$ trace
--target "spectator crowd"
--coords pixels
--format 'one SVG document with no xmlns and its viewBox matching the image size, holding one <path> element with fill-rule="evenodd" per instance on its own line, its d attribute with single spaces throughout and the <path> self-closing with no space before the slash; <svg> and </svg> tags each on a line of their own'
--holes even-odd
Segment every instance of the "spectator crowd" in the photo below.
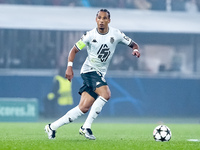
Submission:
<svg viewBox="0 0 200 150">
<path fill-rule="evenodd" d="M 182 11 L 195 12 L 199 12 L 200 10 L 200 0 L 108 0 L 60 0 L 0 0 L 0 4 L 17 4 L 36 5 L 44 5 L 63 6 L 69 6 L 73 7 L 77 6 L 82 7 L 93 7 L 112 8 L 120 8 L 135 9 L 150 10 L 169 11 Z"/>
</svg>

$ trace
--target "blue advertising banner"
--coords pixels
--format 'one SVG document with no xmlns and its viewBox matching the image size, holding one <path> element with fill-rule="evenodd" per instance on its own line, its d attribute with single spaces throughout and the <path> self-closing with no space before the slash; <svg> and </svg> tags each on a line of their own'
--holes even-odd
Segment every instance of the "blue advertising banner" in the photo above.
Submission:
<svg viewBox="0 0 200 150">
<path fill-rule="evenodd" d="M 38 120 L 38 104 L 37 99 L 19 98 L 0 98 L 0 121 L 7 122 L 11 122 L 16 121 L 16 122 L 20 121 L 25 122 L 33 122 Z"/>
<path fill-rule="evenodd" d="M 138 77 L 107 77 L 106 79 L 111 91 L 111 98 L 104 107 L 100 115 L 103 116 L 133 116 L 138 117 L 142 116 L 153 117 L 200 117 L 200 80 L 199 78 L 160 78 L 144 77 L 146 78 Z M 78 93 L 79 89 L 82 85 L 82 81 L 81 77 L 74 77 L 72 82 L 69 94 L 63 96 L 72 96 L 72 101 L 63 105 L 57 98 L 52 99 L 50 92 L 51 93 L 53 86 L 53 77 L 25 76 L 22 77 L 18 76 L 0 76 L 0 98 L 9 97 L 22 97 L 27 98 L 21 102 L 15 102 L 13 101 L 6 105 L 6 113 L 5 110 L 5 106 L 0 110 L 1 120 L 3 119 L 1 115 L 12 114 L 11 120 L 14 120 L 13 114 L 19 119 L 24 118 L 31 121 L 36 120 L 36 117 L 30 117 L 33 115 L 33 109 L 37 110 L 36 102 L 31 102 L 29 98 L 34 98 L 38 99 L 38 107 L 40 115 L 43 115 L 47 117 L 55 117 L 57 118 L 63 115 L 69 110 L 79 104 L 80 96 Z M 7 105 L 13 106 L 7 109 Z M 22 105 L 24 106 L 18 106 L 18 104 Z M 25 116 L 20 117 L 22 114 Z M 10 81 L 13 84 L 9 84 Z M 34 115 L 38 114 L 34 113 Z"/>
</svg>

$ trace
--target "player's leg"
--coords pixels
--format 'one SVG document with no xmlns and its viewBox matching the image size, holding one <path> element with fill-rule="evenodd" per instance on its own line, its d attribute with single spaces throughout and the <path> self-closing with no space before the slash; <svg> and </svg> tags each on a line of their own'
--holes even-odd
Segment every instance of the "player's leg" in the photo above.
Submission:
<svg viewBox="0 0 200 150">
<path fill-rule="evenodd" d="M 99 96 L 94 102 L 92 106 L 88 116 L 85 122 L 81 128 L 80 127 L 79 133 L 82 134 L 85 130 L 89 130 L 88 131 L 89 134 L 85 134 L 85 137 L 89 139 L 94 140 L 96 139 L 91 130 L 91 126 L 93 122 L 97 117 L 101 111 L 103 107 L 109 99 L 111 94 L 109 87 L 107 85 L 103 85 L 105 86 L 102 86 L 96 89 L 95 91 Z"/>
<path fill-rule="evenodd" d="M 79 133 L 85 135 L 86 138 L 93 139 L 93 140 L 96 139 L 93 135 L 91 129 L 91 125 L 93 121 L 98 115 L 101 111 L 103 107 L 107 101 L 110 97 L 110 90 L 108 86 L 107 85 L 106 81 L 100 72 L 95 72 L 97 71 L 86 73 L 81 75 L 84 81 L 84 86 L 81 87 L 79 91 L 80 94 L 84 92 L 88 93 L 89 96 L 93 97 L 93 101 L 92 102 L 89 98 L 88 100 L 91 102 L 89 106 L 92 106 L 89 114 L 85 122 L 81 128 L 80 127 Z M 89 107 L 83 107 L 87 109 L 88 112 L 89 108 Z M 87 133 L 89 134 L 85 134 L 85 132 Z M 85 131 L 88 130 L 88 132 Z M 84 101 L 87 102 L 89 101 Z"/>
<path fill-rule="evenodd" d="M 89 94 L 87 93 L 89 92 L 84 91 L 81 95 L 81 99 L 78 106 L 79 106 L 80 110 L 84 113 L 88 112 L 88 111 L 93 104 L 95 100 L 95 98 L 94 98 Z"/>
<path fill-rule="evenodd" d="M 88 111 L 92 105 L 95 99 L 86 92 L 83 92 L 81 96 L 81 99 L 79 105 L 72 109 L 67 112 L 64 116 L 52 123 L 45 126 L 45 130 L 48 135 L 49 139 L 51 139 L 55 138 L 55 133 L 58 128 L 64 125 L 72 122 L 80 116 Z"/>
<path fill-rule="evenodd" d="M 103 86 L 96 88 L 95 93 L 96 93 L 100 96 L 107 100 L 108 101 L 109 100 L 111 96 L 111 92 L 108 86 L 109 85 L 103 85 Z"/>
<path fill-rule="evenodd" d="M 80 116 L 84 114 L 79 108 L 79 106 L 77 106 L 67 112 L 64 116 L 52 123 L 45 126 L 45 131 L 48 135 L 49 140 L 50 139 L 54 139 L 55 137 L 56 130 L 60 127 L 64 125 L 72 122 Z"/>
<path fill-rule="evenodd" d="M 90 108 L 93 104 L 95 100 L 95 98 L 91 96 L 88 92 L 84 91 L 81 95 L 81 100 L 79 104 L 79 107 L 82 112 L 86 113 Z M 91 140 L 95 140 L 96 139 L 92 132 L 90 128 L 85 128 L 81 127 L 79 130 L 79 132 L 80 134 L 85 136 L 87 138 Z"/>
<path fill-rule="evenodd" d="M 77 106 L 67 112 L 64 116 L 52 123 L 51 126 L 50 126 L 52 130 L 57 130 L 57 129 L 65 124 L 71 123 L 72 122 L 80 116 L 84 114 L 80 109 L 79 106 Z"/>
<path fill-rule="evenodd" d="M 110 98 L 111 94 L 109 87 L 107 85 L 103 85 L 105 86 L 102 86 L 96 89 L 95 92 L 96 93 L 100 96 L 95 100 L 95 101 L 92 106 L 89 114 L 83 126 L 83 128 L 91 128 L 92 123 L 97 117 L 100 113 L 103 107 Z"/>
</svg>

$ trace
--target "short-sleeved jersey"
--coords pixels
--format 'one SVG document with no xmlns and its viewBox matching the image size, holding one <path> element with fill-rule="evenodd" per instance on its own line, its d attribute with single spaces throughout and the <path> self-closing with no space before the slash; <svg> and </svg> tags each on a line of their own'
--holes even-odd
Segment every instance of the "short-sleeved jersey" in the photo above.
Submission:
<svg viewBox="0 0 200 150">
<path fill-rule="evenodd" d="M 84 73 L 94 71 L 98 71 L 100 72 L 105 76 L 108 67 L 111 59 L 115 51 L 116 47 L 118 43 L 123 43 L 126 45 L 130 45 L 132 41 L 132 40 L 119 30 L 112 27 L 109 27 L 109 29 L 108 33 L 104 34 L 100 34 L 97 30 L 97 28 L 92 29 L 94 30 L 89 31 L 85 34 L 82 37 L 75 45 L 76 46 L 78 50 L 82 50 L 86 45 L 87 47 L 87 49 L 88 55 L 81 69 L 81 73 Z"/>
</svg>

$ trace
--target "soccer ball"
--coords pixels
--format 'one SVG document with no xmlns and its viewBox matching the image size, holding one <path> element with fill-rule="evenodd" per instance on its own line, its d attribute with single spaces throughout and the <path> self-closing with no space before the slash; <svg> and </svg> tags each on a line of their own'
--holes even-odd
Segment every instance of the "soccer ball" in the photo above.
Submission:
<svg viewBox="0 0 200 150">
<path fill-rule="evenodd" d="M 172 134 L 169 128 L 165 125 L 160 125 L 156 127 L 153 132 L 153 136 L 156 142 L 157 141 L 163 141 L 161 142 L 169 141 L 171 138 Z"/>
</svg>

